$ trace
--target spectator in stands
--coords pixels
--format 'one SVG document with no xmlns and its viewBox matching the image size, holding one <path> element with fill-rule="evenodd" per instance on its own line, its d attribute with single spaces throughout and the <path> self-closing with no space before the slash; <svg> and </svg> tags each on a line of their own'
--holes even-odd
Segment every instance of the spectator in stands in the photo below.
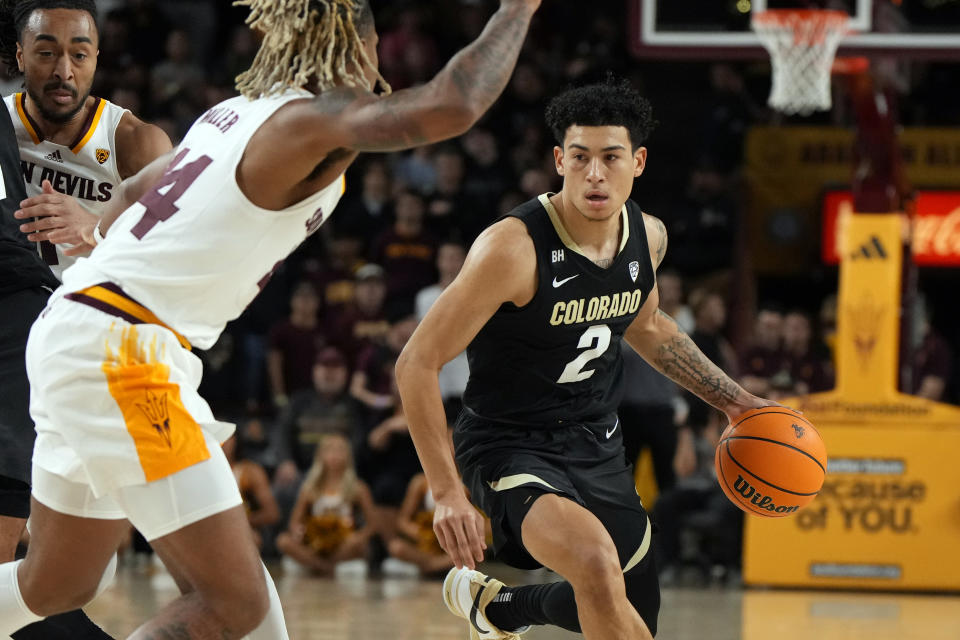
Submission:
<svg viewBox="0 0 960 640">
<path fill-rule="evenodd" d="M 394 409 L 397 396 L 392 389 L 393 381 L 393 364 L 412 334 L 418 323 L 416 316 L 402 316 L 389 325 L 384 341 L 371 343 L 361 352 L 356 361 L 356 366 L 350 384 L 350 393 L 366 410 L 367 415 L 376 415 L 381 411 Z"/>
<path fill-rule="evenodd" d="M 726 179 L 711 159 L 703 158 L 692 170 L 689 177 L 687 190 L 682 201 L 675 207 L 667 221 L 670 238 L 669 264 L 683 273 L 686 277 L 695 279 L 715 277 L 733 267 L 733 250 L 739 211 L 736 203 L 729 195 Z"/>
<path fill-rule="evenodd" d="M 180 94 L 195 94 L 203 85 L 205 78 L 205 73 L 203 69 L 192 61 L 191 43 L 187 32 L 180 29 L 174 29 L 168 34 L 165 47 L 166 58 L 153 68 L 151 98 L 155 103 L 162 104 L 167 103 Z"/>
<path fill-rule="evenodd" d="M 359 193 L 347 195 L 337 208 L 336 215 L 332 216 L 329 223 L 334 230 L 336 235 L 367 239 L 374 238 L 390 227 L 393 221 L 393 208 L 392 199 L 393 181 L 386 162 L 381 158 L 375 157 L 365 163 L 362 175 L 362 189 Z"/>
<path fill-rule="evenodd" d="M 436 237 L 449 237 L 455 229 L 463 239 L 469 245 L 488 222 L 489 213 L 482 210 L 477 202 L 469 196 L 465 189 L 465 164 L 463 156 L 455 147 L 447 145 L 440 148 L 433 157 L 436 174 L 435 190 L 429 196 L 426 210 L 425 227 Z"/>
<path fill-rule="evenodd" d="M 953 352 L 946 340 L 932 327 L 930 314 L 924 297 L 921 293 L 916 299 L 914 307 L 912 346 L 912 394 L 936 401 L 942 401 L 950 380 L 953 357 Z"/>
<path fill-rule="evenodd" d="M 267 366 L 273 401 L 276 407 L 281 408 L 287 404 L 289 396 L 298 391 L 311 388 L 312 369 L 317 354 L 325 342 L 325 337 L 319 326 L 318 317 L 319 299 L 312 283 L 302 282 L 295 287 L 290 299 L 290 314 L 288 318 L 275 324 L 270 330 L 268 338 Z"/>
<path fill-rule="evenodd" d="M 435 281 L 436 275 L 435 264 L 437 241 L 424 227 L 424 199 L 414 191 L 402 191 L 396 198 L 395 222 L 391 227 L 380 234 L 373 242 L 370 255 L 371 261 L 382 266 L 386 274 L 387 296 L 386 306 L 388 314 L 408 314 L 413 312 L 413 299 L 419 290 Z"/>
<path fill-rule="evenodd" d="M 386 377 L 390 397 L 389 408 L 379 411 L 369 411 L 365 426 L 358 439 L 357 456 L 358 473 L 370 487 L 373 498 L 373 526 L 378 538 L 372 561 L 376 564 L 385 557 L 389 543 L 396 534 L 399 508 L 404 499 L 409 482 L 421 469 L 415 447 L 409 433 L 409 425 L 401 402 L 394 375 L 395 358 L 384 361 L 381 371 Z"/>
<path fill-rule="evenodd" d="M 388 543 L 388 551 L 391 557 L 413 565 L 424 575 L 433 575 L 448 571 L 454 564 L 450 557 L 441 547 L 433 529 L 433 517 L 436 504 L 424 474 L 418 473 L 410 482 L 403 502 L 400 508 L 396 527 L 397 535 Z M 386 573 L 388 565 L 387 561 L 383 564 Z"/>
<path fill-rule="evenodd" d="M 264 531 L 280 521 L 280 510 L 272 491 L 266 471 L 260 464 L 245 457 L 244 447 L 238 433 L 223 443 L 224 453 L 233 470 L 243 501 L 249 523 L 258 548 L 262 550 L 264 545 Z"/>
<path fill-rule="evenodd" d="M 466 248 L 456 241 L 447 241 L 439 246 L 437 256 L 437 268 L 440 275 L 438 282 L 421 290 L 416 296 L 415 311 L 418 321 L 423 319 L 430 308 L 446 287 L 450 285 L 459 273 L 466 258 Z M 448 420 L 452 424 L 462 407 L 462 397 L 470 373 L 466 353 L 463 352 L 442 367 L 439 373 L 439 384 Z"/>
<path fill-rule="evenodd" d="M 334 347 L 325 347 L 318 355 L 312 370 L 313 389 L 301 391 L 294 395 L 281 413 L 271 435 L 271 456 L 277 463 L 273 482 L 278 494 L 294 492 L 302 476 L 313 462 L 317 445 L 326 434 L 335 433 L 352 439 L 360 418 L 355 402 L 347 392 L 349 373 L 346 360 L 342 353 Z"/>
<path fill-rule="evenodd" d="M 653 518 L 659 531 L 657 564 L 661 573 L 661 580 L 665 585 L 673 582 L 680 563 L 686 559 L 681 556 L 681 531 L 691 530 L 699 540 L 699 557 L 693 559 L 704 568 L 716 565 L 730 569 L 739 567 L 742 532 L 742 513 L 724 494 L 717 481 L 714 462 L 714 453 L 719 439 L 722 416 L 711 408 L 705 427 L 700 430 L 684 427 L 679 430 L 674 466 L 677 480 L 674 487 L 660 494 L 654 507 Z"/>
<path fill-rule="evenodd" d="M 649 365 L 644 359 L 631 348 L 625 345 L 621 349 L 623 356 L 623 377 L 630 382 L 626 385 L 623 399 L 617 411 L 623 430 L 622 434 L 626 459 L 629 464 L 636 464 L 641 451 L 645 446 L 650 448 L 658 491 L 663 491 L 673 486 L 675 478 L 673 463 L 677 445 L 677 426 L 687 414 L 686 404 L 681 398 L 679 389 L 676 384 Z"/>
<path fill-rule="evenodd" d="M 401 10 L 396 19 L 396 27 L 382 34 L 380 41 L 379 52 L 381 63 L 380 69 L 386 80 L 396 89 L 403 89 L 429 80 L 439 68 L 440 62 L 436 45 L 432 37 L 424 33 L 422 7 L 408 6 Z"/>
<path fill-rule="evenodd" d="M 344 351 L 350 363 L 355 364 L 358 355 L 369 346 L 384 340 L 390 327 L 385 312 L 386 287 L 383 268 L 376 264 L 367 264 L 356 270 L 353 305 L 332 319 L 327 332 L 330 337 L 330 341 Z"/>
<path fill-rule="evenodd" d="M 721 332 L 726 322 L 726 308 L 724 300 L 719 294 L 701 289 L 691 292 L 690 302 L 695 324 L 694 330 L 690 333 L 690 337 L 708 359 L 730 375 L 735 376 L 735 356 L 733 350 Z M 706 425 L 711 410 L 710 406 L 689 392 L 684 391 L 683 396 L 690 407 L 688 421 L 690 425 L 699 428 Z"/>
<path fill-rule="evenodd" d="M 661 269 L 657 274 L 657 282 L 660 299 L 659 308 L 672 317 L 683 331 L 689 334 L 694 330 L 694 320 L 693 313 L 683 300 L 684 295 L 682 278 L 676 270 L 670 269 Z"/>
<path fill-rule="evenodd" d="M 756 317 L 750 343 L 739 358 L 741 378 L 740 383 L 750 392 L 765 398 L 770 391 L 772 378 L 779 371 L 783 357 L 782 346 L 783 324 L 783 314 L 778 308 L 768 305 L 760 308 Z"/>
<path fill-rule="evenodd" d="M 316 575 L 327 576 L 332 575 L 337 564 L 345 561 L 365 557 L 371 532 L 372 504 L 369 488 L 357 477 L 349 440 L 340 434 L 327 434 L 319 444 L 314 460 L 301 489 L 289 523 L 289 529 L 277 537 L 277 546 L 280 551 Z"/>
<path fill-rule="evenodd" d="M 363 240 L 352 236 L 335 235 L 325 244 L 326 254 L 322 259 L 307 258 L 303 265 L 304 274 L 314 285 L 321 299 L 321 317 L 324 326 L 329 327 L 337 323 L 354 302 L 356 283 L 356 272 L 364 263 L 362 256 Z"/>
<path fill-rule="evenodd" d="M 479 207 L 487 211 L 493 211 L 499 198 L 513 180 L 501 158 L 498 142 L 492 132 L 485 128 L 475 127 L 462 137 L 462 147 L 466 154 L 467 166 L 464 189 L 467 194 L 478 203 Z"/>
<path fill-rule="evenodd" d="M 833 370 L 826 347 L 814 344 L 810 316 L 803 310 L 795 309 L 785 314 L 783 321 L 783 360 L 779 372 L 772 377 L 771 386 L 782 397 L 789 395 L 799 395 L 828 390 L 833 387 Z"/>
</svg>

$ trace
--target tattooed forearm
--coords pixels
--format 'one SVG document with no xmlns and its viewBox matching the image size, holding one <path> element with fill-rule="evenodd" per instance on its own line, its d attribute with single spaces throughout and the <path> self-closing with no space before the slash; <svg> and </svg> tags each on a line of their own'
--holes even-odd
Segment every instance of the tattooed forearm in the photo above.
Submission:
<svg viewBox="0 0 960 640">
<path fill-rule="evenodd" d="M 716 365 L 707 358 L 688 335 L 677 328 L 677 332 L 659 345 L 653 363 L 667 376 L 711 404 L 720 408 L 737 401 L 741 388 Z M 668 320 L 676 328 L 675 322 L 669 315 L 657 310 L 662 319 Z"/>
<path fill-rule="evenodd" d="M 495 13 L 478 39 L 454 57 L 441 74 L 449 73 L 454 86 L 462 98 L 478 114 L 486 111 L 501 94 L 512 74 L 529 26 L 532 12 L 524 3 L 512 2 L 506 3 Z"/>
<path fill-rule="evenodd" d="M 343 94 L 356 100 L 337 107 L 336 100 L 322 95 L 316 101 L 325 114 L 348 114 L 345 118 L 352 123 L 347 140 L 342 145 L 361 152 L 380 152 L 401 150 L 439 141 L 460 135 L 473 125 L 501 94 L 512 74 L 529 26 L 533 11 L 528 2 L 514 1 L 504 3 L 491 18 L 482 34 L 454 57 L 436 77 L 427 84 L 404 90 L 376 99 L 361 91 L 334 90 L 326 93 Z"/>
</svg>

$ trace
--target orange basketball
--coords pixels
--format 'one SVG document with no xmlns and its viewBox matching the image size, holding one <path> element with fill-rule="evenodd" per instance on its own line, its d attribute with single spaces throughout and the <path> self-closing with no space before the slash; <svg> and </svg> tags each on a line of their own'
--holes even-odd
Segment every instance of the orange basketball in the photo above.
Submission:
<svg viewBox="0 0 960 640">
<path fill-rule="evenodd" d="M 782 407 L 767 407 L 748 411 L 737 418 L 722 434 L 715 454 L 715 463 L 719 483 L 727 497 L 745 512 L 768 517 L 782 517 L 792 514 L 812 501 L 822 486 L 825 476 L 827 457 L 824 444 L 815 427 L 799 413 Z"/>
</svg>

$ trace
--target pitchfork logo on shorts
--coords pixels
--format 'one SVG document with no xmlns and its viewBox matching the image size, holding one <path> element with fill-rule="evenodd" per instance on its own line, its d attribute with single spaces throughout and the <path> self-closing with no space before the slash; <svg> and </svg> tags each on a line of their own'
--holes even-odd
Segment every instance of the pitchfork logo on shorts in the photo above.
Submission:
<svg viewBox="0 0 960 640">
<path fill-rule="evenodd" d="M 628 265 L 629 273 L 633 282 L 636 282 L 639 274 L 639 261 L 633 261 Z"/>
<path fill-rule="evenodd" d="M 170 432 L 170 422 L 167 404 L 167 393 L 163 392 L 161 396 L 148 390 L 146 391 L 147 403 L 137 403 L 137 407 L 142 411 L 157 432 L 164 440 L 169 447 L 172 448 Z"/>
</svg>

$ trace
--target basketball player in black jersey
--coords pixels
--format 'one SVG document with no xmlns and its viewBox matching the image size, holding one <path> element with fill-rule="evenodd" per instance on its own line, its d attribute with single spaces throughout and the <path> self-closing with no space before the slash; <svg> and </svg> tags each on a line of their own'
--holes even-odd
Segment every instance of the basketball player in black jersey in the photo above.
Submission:
<svg viewBox="0 0 960 640">
<path fill-rule="evenodd" d="M 12 216 L 26 196 L 14 130 L 8 111 L 0 108 L 0 309 L 0 395 L 0 562 L 11 562 L 30 510 L 30 456 L 34 426 L 29 413 L 29 391 L 25 363 L 25 347 L 30 326 L 45 306 L 50 293 L 60 284 L 40 257 L 35 247 L 19 230 L 19 222 Z M 73 611 L 26 627 L 10 636 L 15 640 L 89 640 L 110 638 L 80 611 Z"/>
<path fill-rule="evenodd" d="M 564 177 L 563 190 L 525 203 L 486 230 L 473 245 L 463 270 L 432 307 L 398 361 L 397 376 L 412 434 L 437 503 L 434 525 L 441 544 L 457 563 L 444 582 L 444 599 L 451 611 L 469 620 L 473 640 L 516 638 L 531 625 L 549 624 L 582 633 L 590 640 L 648 640 L 656 631 L 660 592 L 650 550 L 651 528 L 623 453 L 622 430 L 615 413 L 622 391 L 621 337 L 660 371 L 733 418 L 751 408 L 774 404 L 747 393 L 708 360 L 668 315 L 658 311 L 655 271 L 664 257 L 667 241 L 664 224 L 628 200 L 635 178 L 642 173 L 648 152 L 642 145 L 653 124 L 650 105 L 627 84 L 613 81 L 571 90 L 552 100 L 546 117 L 560 145 L 554 149 L 557 172 Z M 458 468 L 475 504 L 491 518 L 497 557 L 521 569 L 548 566 L 566 581 L 511 589 L 473 569 L 484 551 L 482 518 L 466 499 Z M 456 460 L 445 443 L 445 421 L 437 380 L 439 368 L 466 347 L 471 370 L 462 413 L 455 427 Z"/>
</svg>

